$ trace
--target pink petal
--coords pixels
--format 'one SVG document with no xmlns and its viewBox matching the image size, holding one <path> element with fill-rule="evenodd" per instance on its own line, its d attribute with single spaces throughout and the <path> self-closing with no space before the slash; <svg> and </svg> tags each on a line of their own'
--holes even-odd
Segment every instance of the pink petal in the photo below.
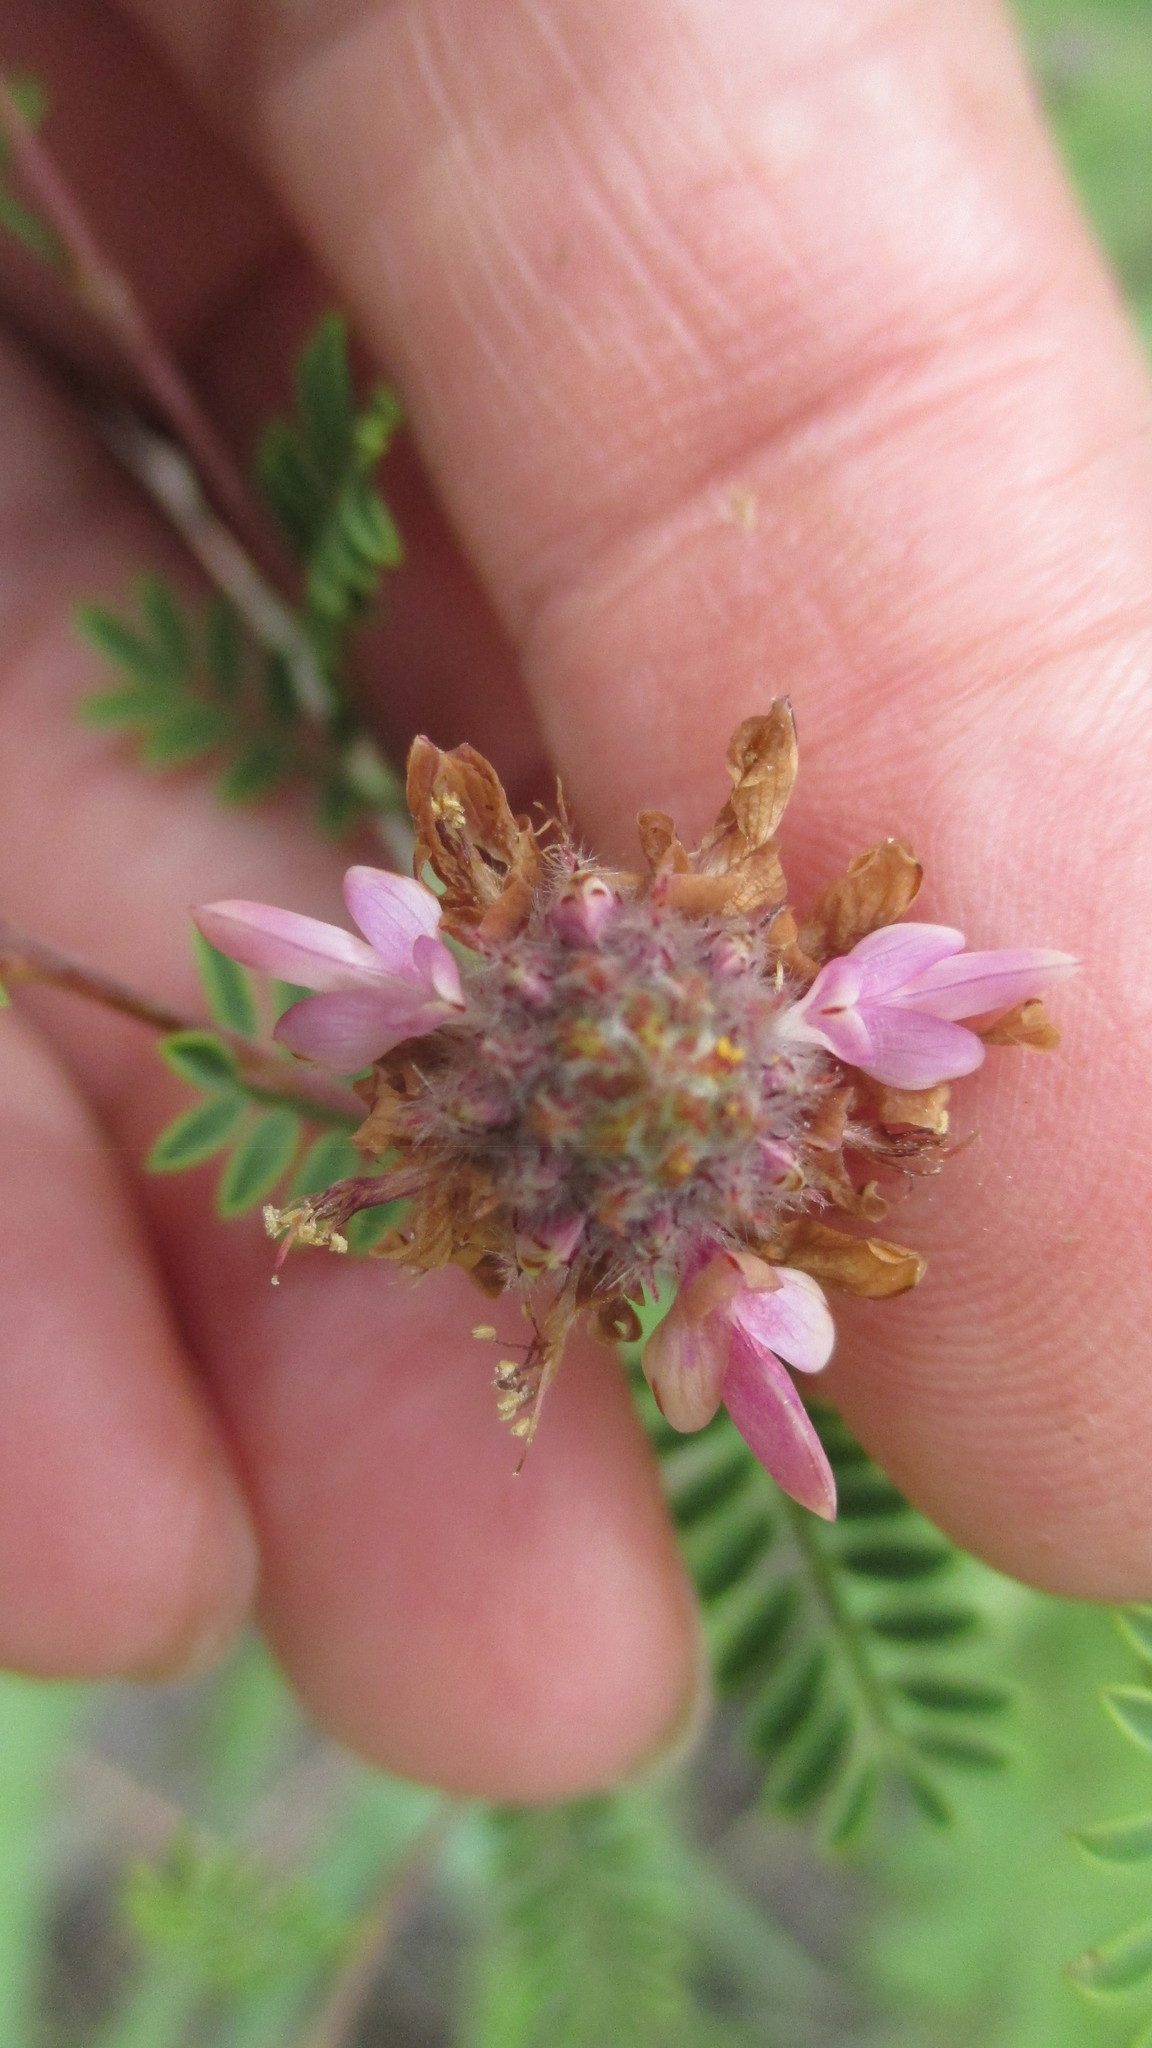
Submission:
<svg viewBox="0 0 1152 2048">
<path fill-rule="evenodd" d="M 548 918 L 550 925 L 564 943 L 576 946 L 594 945 L 605 927 L 616 915 L 620 907 L 619 899 L 608 883 L 595 873 L 573 876 L 549 909 Z"/>
<path fill-rule="evenodd" d="M 757 1356 L 738 1334 L 732 1344 L 730 1363 L 722 1387 L 723 1400 L 734 1423 L 756 1457 L 787 1494 L 826 1520 L 834 1520 L 836 1505 L 835 1479 L 814 1427 L 785 1368 L 773 1356 Z"/>
<path fill-rule="evenodd" d="M 240 900 L 229 900 L 195 908 L 191 916 L 204 937 L 216 948 L 241 964 L 306 987 L 328 992 L 363 988 L 379 982 L 382 965 L 370 945 L 338 927 L 272 906 Z"/>
<path fill-rule="evenodd" d="M 771 1267 L 776 1286 L 746 1289 L 732 1304 L 731 1321 L 756 1354 L 775 1354 L 800 1371 L 819 1372 L 828 1364 L 835 1344 L 835 1326 L 821 1287 L 810 1275 L 787 1267 Z"/>
<path fill-rule="evenodd" d="M 292 1052 L 346 1075 L 358 1072 L 405 1039 L 436 1028 L 444 1019 L 444 1006 L 392 983 L 389 987 L 320 994 L 293 1005 L 278 1021 L 274 1036 Z"/>
<path fill-rule="evenodd" d="M 850 956 L 838 956 L 822 968 L 805 994 L 798 1002 L 784 1009 L 777 1018 L 777 1029 L 782 1039 L 818 1044 L 850 1064 L 860 1065 L 870 1049 L 870 1040 L 856 1007 L 860 990 L 860 973 Z"/>
<path fill-rule="evenodd" d="M 909 980 L 950 956 L 962 951 L 965 944 L 964 934 L 951 927 L 908 922 L 884 927 L 866 936 L 843 958 L 855 967 L 859 975 L 859 999 L 862 1004 L 900 993 Z"/>
<path fill-rule="evenodd" d="M 648 1340 L 642 1355 L 642 1367 L 664 1418 L 678 1431 L 689 1432 L 705 1427 L 718 1409 L 732 1333 L 724 1315 L 715 1313 L 698 1320 L 688 1320 L 678 1300 Z"/>
<path fill-rule="evenodd" d="M 959 958 L 937 962 L 908 982 L 893 998 L 904 1008 L 913 1008 L 943 1019 L 974 1017 L 1010 1008 L 1037 995 L 1051 983 L 1074 972 L 1079 963 L 1067 954 L 1043 949 L 1006 949 L 962 954 Z"/>
<path fill-rule="evenodd" d="M 463 1008 L 465 1004 L 457 961 L 443 942 L 430 936 L 420 936 L 415 942 L 412 950 L 413 986 L 418 986 L 440 998 L 443 1002 L 457 1008 Z"/>
<path fill-rule="evenodd" d="M 867 1055 L 852 1062 L 873 1078 L 889 1086 L 904 1089 L 921 1089 L 971 1073 L 982 1064 L 986 1050 L 979 1037 L 959 1024 L 891 1003 L 868 1006 L 862 1016 L 871 1045 Z"/>
<path fill-rule="evenodd" d="M 344 899 L 351 915 L 372 946 L 382 970 L 403 979 L 412 978 L 413 949 L 421 937 L 437 938 L 441 916 L 438 898 L 419 881 L 367 866 L 352 866 L 344 877 Z"/>
</svg>

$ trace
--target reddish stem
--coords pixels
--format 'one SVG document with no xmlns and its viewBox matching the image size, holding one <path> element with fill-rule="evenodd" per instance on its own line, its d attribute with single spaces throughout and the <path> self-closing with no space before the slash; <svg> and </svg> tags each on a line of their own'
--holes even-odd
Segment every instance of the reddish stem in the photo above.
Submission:
<svg viewBox="0 0 1152 2048">
<path fill-rule="evenodd" d="M 258 558 L 282 574 L 285 566 L 235 460 L 159 337 L 129 282 L 104 249 L 52 157 L 24 115 L 6 76 L 0 71 L 0 132 L 28 197 L 59 237 L 76 296 L 103 326 L 136 373 L 157 410 L 193 460 L 208 491 Z"/>
<path fill-rule="evenodd" d="M 203 1020 L 160 1003 L 50 945 L 0 920 L 0 984 L 34 983 L 59 988 L 131 1018 L 162 1034 L 205 1028 Z M 213 1025 L 214 1034 L 234 1053 L 241 1078 L 248 1087 L 261 1096 L 288 1103 L 321 1122 L 353 1129 L 363 1112 L 355 1097 L 314 1072 L 292 1065 L 280 1053 L 240 1033 Z"/>
</svg>

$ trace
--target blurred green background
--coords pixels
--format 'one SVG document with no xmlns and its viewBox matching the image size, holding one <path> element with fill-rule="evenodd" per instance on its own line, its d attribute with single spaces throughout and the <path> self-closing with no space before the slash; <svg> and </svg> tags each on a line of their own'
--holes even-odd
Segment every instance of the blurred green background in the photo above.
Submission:
<svg viewBox="0 0 1152 2048">
<path fill-rule="evenodd" d="M 1150 2001 L 1090 2002 L 1070 1985 L 1063 1966 L 1091 1943 L 1152 1914 L 1152 1871 L 1095 1869 L 1072 1845 L 1067 1830 L 1152 1805 L 1152 1759 L 1122 1741 L 1099 1707 L 1099 1686 L 1140 1675 L 1108 1614 L 1033 1596 L 980 1573 L 999 1630 L 994 1662 L 1020 1690 L 1010 1772 L 968 1782 L 955 1828 L 939 1833 L 906 1818 L 854 1859 L 828 1860 L 801 1830 L 763 1816 L 723 1716 L 707 1752 L 681 1780 L 549 1816 L 517 1817 L 458 1807 L 365 1770 L 311 1735 L 256 1645 L 213 1681 L 154 1693 L 0 1681 L 0 2048 L 537 2048 L 635 2048 L 687 2042 L 789 2048 L 1120 2048 L 1140 2037 Z M 1152 0 L 1019 0 L 1019 15 L 1056 133 L 1145 335 L 1152 345 Z M 695 2017 L 627 2021 L 599 1994 L 621 1952 L 635 1973 L 640 1958 L 657 2008 L 668 1899 L 686 1927 L 699 1999 Z M 523 1964 L 529 1937 L 549 1959 L 545 1986 Z M 578 2013 L 564 2003 L 565 1980 L 581 1987 Z"/>
</svg>

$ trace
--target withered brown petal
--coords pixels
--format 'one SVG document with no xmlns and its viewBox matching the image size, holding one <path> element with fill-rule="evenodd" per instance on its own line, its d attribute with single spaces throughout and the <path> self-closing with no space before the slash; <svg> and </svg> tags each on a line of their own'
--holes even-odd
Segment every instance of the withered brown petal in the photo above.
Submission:
<svg viewBox="0 0 1152 2048">
<path fill-rule="evenodd" d="M 869 1299 L 885 1299 L 910 1290 L 924 1277 L 927 1261 L 916 1251 L 878 1238 L 855 1238 L 812 1219 L 803 1219 L 789 1234 L 782 1252 L 782 1262 L 798 1267 L 828 1287 Z"/>
<path fill-rule="evenodd" d="M 416 738 L 409 753 L 407 796 L 416 832 L 414 870 L 418 876 L 426 862 L 445 886 L 442 908 L 443 925 L 450 934 L 469 940 L 510 887 L 513 895 L 494 922 L 503 937 L 522 923 L 540 865 L 540 849 L 530 824 L 513 816 L 497 773 L 484 756 L 466 744 L 444 753 L 423 737 Z"/>
<path fill-rule="evenodd" d="M 801 930 L 801 945 L 810 956 L 820 961 L 850 951 L 865 935 L 897 921 L 917 898 L 924 870 L 909 845 L 892 837 L 867 850 L 852 861 L 845 875 L 821 893 Z"/>
<path fill-rule="evenodd" d="M 1047 1013 L 1041 998 L 1033 998 L 1017 1006 L 978 1033 L 984 1043 L 995 1046 L 1012 1045 L 1040 1051 L 1054 1050 L 1060 1042 L 1060 1034 Z"/>
<path fill-rule="evenodd" d="M 673 819 L 667 813 L 652 810 L 640 812 L 637 819 L 638 833 L 643 854 L 654 874 L 666 872 L 685 873 L 690 871 L 689 857 L 679 839 Z"/>
<path fill-rule="evenodd" d="M 767 714 L 746 720 L 734 734 L 726 756 L 734 790 L 698 850 L 695 864 L 700 873 L 724 873 L 773 840 L 784 813 L 796 778 L 798 755 L 794 722 L 788 699 L 776 699 Z"/>
<path fill-rule="evenodd" d="M 886 1129 L 909 1127 L 945 1136 L 949 1128 L 948 1106 L 951 1090 L 947 1082 L 922 1090 L 900 1090 L 873 1083 L 869 1089 L 866 1109 L 873 1119 Z"/>
</svg>

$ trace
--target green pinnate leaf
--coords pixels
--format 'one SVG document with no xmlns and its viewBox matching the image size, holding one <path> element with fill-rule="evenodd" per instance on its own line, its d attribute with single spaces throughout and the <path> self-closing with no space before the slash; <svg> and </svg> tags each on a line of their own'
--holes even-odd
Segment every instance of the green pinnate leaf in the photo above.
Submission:
<svg viewBox="0 0 1152 2048">
<path fill-rule="evenodd" d="M 831 1793 L 840 1778 L 853 1746 L 854 1719 L 847 1706 L 841 1705 L 817 1724 L 804 1740 L 802 1752 L 773 1790 L 773 1803 L 778 1811 L 786 1815 L 798 1816 L 806 1812 Z"/>
<path fill-rule="evenodd" d="M 186 1030 L 170 1034 L 160 1040 L 157 1048 L 163 1060 L 179 1078 L 200 1089 L 213 1090 L 234 1086 L 238 1072 L 235 1056 L 213 1032 L 198 1030 Z"/>
<path fill-rule="evenodd" d="M 190 666 L 192 655 L 191 637 L 182 607 L 172 591 L 161 579 L 146 575 L 138 583 L 138 599 L 149 630 L 148 638 L 156 673 L 176 684 L 182 679 Z"/>
<path fill-rule="evenodd" d="M 964 1715 L 968 1714 L 980 1716 L 1003 1713 L 1012 1705 L 1012 1694 L 1006 1687 L 949 1676 L 914 1673 L 900 1678 L 895 1682 L 900 1693 L 914 1704 L 928 1711 Z"/>
<path fill-rule="evenodd" d="M 275 793 L 291 777 L 295 763 L 291 750 L 280 735 L 266 733 L 255 736 L 241 747 L 227 767 L 218 776 L 214 785 L 217 796 L 224 804 L 235 805 L 257 802 Z"/>
<path fill-rule="evenodd" d="M 955 1809 L 951 1800 L 933 1775 L 909 1766 L 901 1774 L 902 1780 L 919 1811 L 934 1825 L 944 1827 L 952 1825 L 955 1819 Z"/>
<path fill-rule="evenodd" d="M 729 1637 L 717 1656 L 715 1668 L 717 1684 L 722 1691 L 734 1690 L 774 1668 L 781 1648 L 800 1612 L 802 1596 L 791 1580 L 782 1580 Z"/>
<path fill-rule="evenodd" d="M 1080 1988 L 1101 1995 L 1114 1995 L 1127 1993 L 1145 1984 L 1152 1975 L 1152 1921 L 1134 1927 L 1112 1940 L 1083 1954 L 1069 1966 L 1069 1975 Z"/>
<path fill-rule="evenodd" d="M 754 1468 L 745 1449 L 737 1447 L 709 1461 L 705 1469 L 676 1487 L 671 1496 L 672 1515 L 680 1531 L 689 1530 L 721 1509 L 727 1509 L 748 1487 L 754 1478 Z M 671 1448 L 684 1448 L 684 1437 L 672 1432 Z"/>
<path fill-rule="evenodd" d="M 957 1606 L 927 1606 L 891 1608 L 872 1612 L 867 1618 L 867 1627 L 886 1642 L 905 1645 L 949 1644 L 970 1634 L 979 1626 L 980 1616 L 973 1608 Z"/>
<path fill-rule="evenodd" d="M 187 700 L 167 709 L 153 721 L 142 737 L 139 750 L 141 763 L 147 767 L 160 769 L 178 766 L 194 761 L 216 750 L 228 736 L 228 725 L 218 707 L 194 700 Z"/>
<path fill-rule="evenodd" d="M 752 1719 L 749 1729 L 749 1739 L 756 1750 L 770 1756 L 789 1742 L 814 1714 L 824 1691 L 830 1668 L 830 1657 L 826 1645 L 819 1644 L 786 1666 L 773 1693 Z"/>
<path fill-rule="evenodd" d="M 947 1545 L 928 1541 L 904 1542 L 877 1540 L 873 1542 L 846 1544 L 841 1552 L 841 1561 L 845 1569 L 862 1577 L 887 1581 L 916 1581 L 935 1576 L 951 1567 L 955 1561 L 955 1552 Z"/>
<path fill-rule="evenodd" d="M 242 685 L 245 652 L 244 631 L 235 606 L 223 598 L 216 597 L 208 601 L 204 616 L 204 639 L 208 671 L 215 695 L 224 702 L 234 700 Z"/>
<path fill-rule="evenodd" d="M 1114 1617 L 1121 1633 L 1139 1657 L 1152 1664 L 1152 1604 L 1133 1604 L 1118 1610 Z"/>
<path fill-rule="evenodd" d="M 838 1515 L 841 1521 L 885 1519 L 911 1515 L 911 1511 L 906 1500 L 884 1475 L 874 1470 L 849 1467 L 847 1471 L 837 1473 L 837 1501 Z"/>
<path fill-rule="evenodd" d="M 296 1197 L 321 1192 L 337 1181 L 363 1173 L 365 1169 L 364 1155 L 359 1153 L 348 1137 L 336 1130 L 323 1134 L 310 1145 L 298 1163 L 289 1187 L 290 1197 Z"/>
<path fill-rule="evenodd" d="M 157 1173 L 172 1173 L 186 1170 L 198 1165 L 220 1151 L 230 1142 L 245 1114 L 247 1105 L 242 1094 L 221 1091 L 177 1117 L 157 1138 L 147 1159 L 148 1170 Z"/>
<path fill-rule="evenodd" d="M 699 1595 L 706 1602 L 716 1599 L 744 1579 L 751 1567 L 765 1555 L 777 1539 L 779 1526 L 765 1514 L 759 1513 L 752 1518 L 726 1523 L 718 1536 L 699 1557 L 694 1557 L 692 1569 Z"/>
<path fill-rule="evenodd" d="M 1097 1824 L 1075 1832 L 1072 1838 L 1092 1860 L 1111 1865 L 1138 1864 L 1152 1859 L 1152 1813 L 1144 1813 L 1108 1823 Z"/>
<path fill-rule="evenodd" d="M 1118 1685 L 1105 1688 L 1102 1696 L 1105 1707 L 1125 1735 L 1135 1744 L 1147 1750 L 1152 1750 L 1152 1689 L 1134 1685 Z"/>
<path fill-rule="evenodd" d="M 123 687 L 90 695 L 79 708 L 82 722 L 96 729 L 145 726 L 164 716 L 168 708 L 168 698 L 157 693 L 152 685 L 130 684 Z"/>
<path fill-rule="evenodd" d="M 991 1771 L 1004 1769 L 1009 1761 L 1008 1753 L 1000 1746 L 977 1737 L 960 1734 L 916 1731 L 910 1739 L 920 1753 L 942 1763 L 964 1769 Z"/>
<path fill-rule="evenodd" d="M 161 1863 L 139 1865 L 129 1874 L 124 1901 L 126 1914 L 138 1937 L 151 1947 L 172 1951 L 173 1965 L 194 1973 L 206 1989 L 248 1995 L 269 1988 L 299 1969 L 302 1959 L 317 1965 L 340 1953 L 348 1938 L 336 1915 L 300 1880 L 285 1881 L 253 1858 L 231 1848 L 203 1845 L 189 1828 L 181 1829 Z"/>
<path fill-rule="evenodd" d="M 844 1789 L 838 1808 L 833 1814 L 825 1832 L 825 1839 L 831 1848 L 850 1848 L 868 1833 L 880 1793 L 882 1776 L 878 1762 L 872 1760 L 853 1771 Z"/>
<path fill-rule="evenodd" d="M 247 1036 L 255 1036 L 258 1030 L 259 1018 L 252 982 L 246 970 L 213 947 L 199 932 L 193 931 L 193 941 L 202 988 L 210 1014 L 217 1024 Z"/>
<path fill-rule="evenodd" d="M 289 1172 L 299 1147 L 302 1126 L 300 1118 L 292 1109 L 277 1107 L 261 1112 L 241 1134 L 221 1174 L 216 1197 L 217 1212 L 221 1217 L 230 1218 L 244 1214 L 268 1197 Z"/>
<path fill-rule="evenodd" d="M 100 606 L 84 604 L 75 613 L 76 624 L 83 637 L 106 659 L 144 684 L 163 685 L 167 679 L 157 663 L 155 650 L 147 639 L 117 615 Z"/>
</svg>

